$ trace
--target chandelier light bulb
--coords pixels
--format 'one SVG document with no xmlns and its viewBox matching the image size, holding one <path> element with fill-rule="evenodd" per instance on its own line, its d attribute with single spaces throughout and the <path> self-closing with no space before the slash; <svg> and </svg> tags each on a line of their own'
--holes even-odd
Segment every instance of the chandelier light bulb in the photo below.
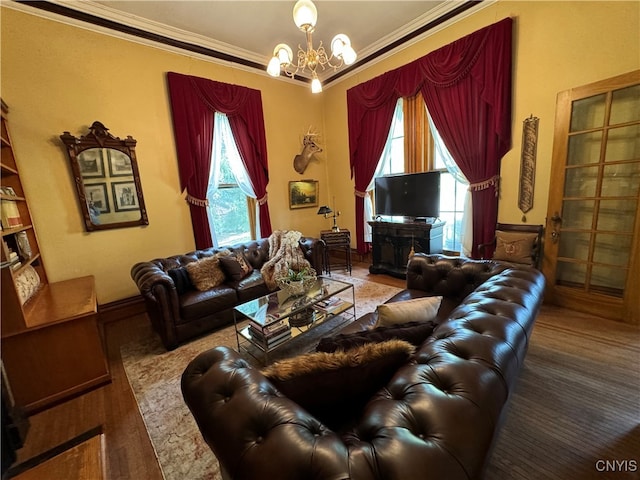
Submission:
<svg viewBox="0 0 640 480">
<path fill-rule="evenodd" d="M 355 51 L 351 46 L 348 46 L 343 50 L 342 55 L 343 60 L 346 65 L 350 65 L 354 63 L 357 57 L 357 55 Z"/>
<path fill-rule="evenodd" d="M 295 23 L 298 28 L 304 31 L 311 30 L 315 27 L 317 20 L 317 9 L 311 0 L 298 0 L 293 9 L 293 18 Z"/>
<path fill-rule="evenodd" d="M 272 76 L 277 78 L 280 74 L 280 62 L 278 56 L 273 56 L 275 57 L 272 57 L 268 64 L 267 69 L 267 73 Z"/>
<path fill-rule="evenodd" d="M 286 44 L 281 43 L 277 45 L 274 49 L 274 57 L 278 57 L 280 65 L 286 65 L 291 63 L 293 59 L 293 53 L 290 47 Z"/>
<path fill-rule="evenodd" d="M 322 86 L 320 80 L 314 74 L 314 77 L 311 83 L 311 89 L 312 93 L 321 93 L 322 91 Z"/>
<path fill-rule="evenodd" d="M 336 57 L 341 57 L 346 47 L 350 47 L 351 42 L 348 36 L 344 34 L 337 34 L 333 39 L 331 43 L 331 48 L 332 54 Z"/>
</svg>

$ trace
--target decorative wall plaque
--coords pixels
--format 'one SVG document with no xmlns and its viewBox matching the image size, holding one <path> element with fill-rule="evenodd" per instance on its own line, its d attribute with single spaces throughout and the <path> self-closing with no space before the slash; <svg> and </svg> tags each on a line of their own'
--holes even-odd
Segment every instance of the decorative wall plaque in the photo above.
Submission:
<svg viewBox="0 0 640 480">
<path fill-rule="evenodd" d="M 526 213 L 531 210 L 533 206 L 535 174 L 538 127 L 539 118 L 532 115 L 523 121 L 523 126 L 522 149 L 519 190 L 518 207 L 523 213 L 522 221 L 526 223 Z"/>
</svg>

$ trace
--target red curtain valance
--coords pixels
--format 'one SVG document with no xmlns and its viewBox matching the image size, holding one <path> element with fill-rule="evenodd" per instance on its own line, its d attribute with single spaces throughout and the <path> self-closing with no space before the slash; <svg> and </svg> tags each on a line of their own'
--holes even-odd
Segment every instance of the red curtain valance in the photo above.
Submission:
<svg viewBox="0 0 640 480">
<path fill-rule="evenodd" d="M 356 196 L 356 232 L 358 251 L 365 252 L 362 194 L 370 182 L 381 154 L 391 122 L 395 102 L 401 97 L 412 97 L 420 90 L 435 125 L 452 155 L 471 184 L 495 185 L 499 170 L 499 160 L 511 147 L 511 114 L 512 18 L 506 19 L 477 31 L 404 66 L 384 74 L 347 91 L 350 158 L 351 172 L 355 182 Z M 477 245 L 491 240 L 497 219 L 497 190 L 480 188 L 472 191 L 474 210 L 474 235 L 472 256 L 477 256 Z"/>
</svg>

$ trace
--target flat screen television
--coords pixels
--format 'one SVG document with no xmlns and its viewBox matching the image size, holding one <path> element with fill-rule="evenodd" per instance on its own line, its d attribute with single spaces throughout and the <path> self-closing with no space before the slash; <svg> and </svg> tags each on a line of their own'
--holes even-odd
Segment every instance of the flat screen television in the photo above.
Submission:
<svg viewBox="0 0 640 480">
<path fill-rule="evenodd" d="M 438 218 L 440 214 L 440 171 L 435 171 L 410 174 L 400 174 L 377 177 L 375 181 L 375 214 L 381 216 L 401 216 L 415 219 Z"/>
</svg>

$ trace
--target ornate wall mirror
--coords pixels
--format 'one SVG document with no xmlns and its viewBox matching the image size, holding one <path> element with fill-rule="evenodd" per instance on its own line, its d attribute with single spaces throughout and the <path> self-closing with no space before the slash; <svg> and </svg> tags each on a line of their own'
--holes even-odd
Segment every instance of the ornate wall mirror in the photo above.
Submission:
<svg viewBox="0 0 640 480">
<path fill-rule="evenodd" d="M 66 131 L 60 137 L 67 148 L 86 230 L 91 231 L 129 227 L 149 224 L 144 202 L 135 151 L 136 141 L 130 136 L 123 140 L 110 134 L 102 123 L 96 121 L 90 126 L 88 135 L 77 138 Z"/>
</svg>

